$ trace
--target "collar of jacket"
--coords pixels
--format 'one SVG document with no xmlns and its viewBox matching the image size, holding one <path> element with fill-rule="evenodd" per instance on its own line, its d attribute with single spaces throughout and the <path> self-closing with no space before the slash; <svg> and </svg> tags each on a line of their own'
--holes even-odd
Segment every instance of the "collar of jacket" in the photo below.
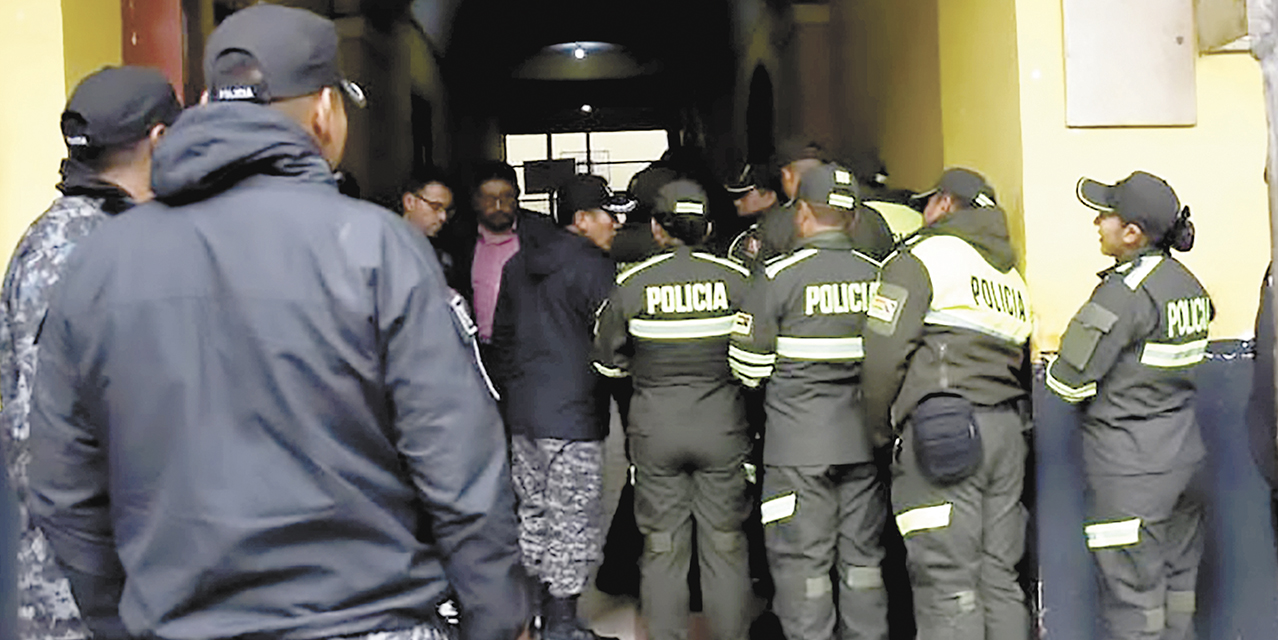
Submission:
<svg viewBox="0 0 1278 640">
<path fill-rule="evenodd" d="M 1016 258 L 1007 227 L 1005 213 L 1001 209 L 994 207 L 980 207 L 955 211 L 934 223 L 924 227 L 911 237 L 917 241 L 927 237 L 938 235 L 952 235 L 965 241 L 975 248 L 992 266 L 1001 271 L 1015 267 Z"/>
<path fill-rule="evenodd" d="M 854 245 L 847 233 L 841 230 L 828 230 L 819 233 L 807 238 L 802 239 L 798 242 L 799 246 L 820 249 L 843 250 L 850 250 L 854 248 Z"/>
<path fill-rule="evenodd" d="M 1154 255 L 1159 255 L 1167 257 L 1170 253 L 1156 247 L 1147 246 L 1125 261 L 1117 262 L 1112 266 L 1097 273 L 1098 277 L 1103 280 L 1110 275 L 1116 273 L 1122 274 L 1129 270 L 1136 261 L 1145 256 Z"/>
<path fill-rule="evenodd" d="M 205 199 L 231 188 L 244 179 L 257 175 L 287 178 L 292 181 L 324 184 L 336 189 L 336 178 L 316 142 L 303 128 L 282 112 L 257 104 L 225 102 L 187 108 L 158 143 L 153 159 L 152 184 L 157 199 L 170 204 L 180 204 Z"/>
<path fill-rule="evenodd" d="M 130 195 L 116 184 L 104 180 L 83 163 L 70 157 L 62 161 L 60 170 L 63 180 L 55 187 L 66 196 L 81 196 L 103 200 L 100 207 L 104 212 L 113 215 L 125 211 L 135 204 Z"/>
</svg>

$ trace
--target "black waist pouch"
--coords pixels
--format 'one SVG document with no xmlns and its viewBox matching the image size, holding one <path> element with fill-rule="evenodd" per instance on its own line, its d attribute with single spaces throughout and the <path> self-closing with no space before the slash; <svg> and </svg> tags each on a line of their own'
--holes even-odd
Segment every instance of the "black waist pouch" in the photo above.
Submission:
<svg viewBox="0 0 1278 640">
<path fill-rule="evenodd" d="M 915 456 L 920 470 L 931 482 L 941 485 L 955 484 L 967 478 L 979 469 L 983 460 L 983 449 L 979 429 L 975 426 L 973 407 L 965 398 L 956 395 L 940 394 L 929 396 L 919 403 L 911 415 Z"/>
</svg>

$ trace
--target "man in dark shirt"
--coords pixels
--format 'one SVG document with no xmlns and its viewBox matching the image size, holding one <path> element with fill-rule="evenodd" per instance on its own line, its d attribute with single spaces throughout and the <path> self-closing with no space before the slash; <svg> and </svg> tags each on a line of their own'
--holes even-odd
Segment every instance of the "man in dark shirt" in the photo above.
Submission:
<svg viewBox="0 0 1278 640">
<path fill-rule="evenodd" d="M 519 499 L 520 541 L 525 569 L 539 582 L 543 622 L 542 640 L 592 640 L 598 637 L 576 620 L 576 604 L 599 557 L 603 450 L 608 421 L 608 396 L 591 371 L 590 358 L 595 312 L 612 290 L 615 265 L 606 253 L 616 233 L 617 221 L 603 208 L 609 194 L 602 177 L 579 174 L 558 191 L 557 229 L 539 227 L 525 236 L 519 253 L 506 264 L 495 319 L 492 349 L 496 378 L 504 397 L 505 418 L 512 437 L 512 472 Z"/>
</svg>

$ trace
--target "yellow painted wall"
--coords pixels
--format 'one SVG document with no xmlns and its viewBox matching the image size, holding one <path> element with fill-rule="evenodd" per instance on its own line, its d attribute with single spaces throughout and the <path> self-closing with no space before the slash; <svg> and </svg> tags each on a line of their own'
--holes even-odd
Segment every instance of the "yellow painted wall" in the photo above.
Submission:
<svg viewBox="0 0 1278 640">
<path fill-rule="evenodd" d="M 1036 346 L 1041 350 L 1054 350 L 1070 317 L 1090 294 L 1097 281 L 1094 274 L 1113 263 L 1099 253 L 1092 212 L 1075 199 L 1075 182 L 1084 175 L 1108 182 L 1121 179 L 1139 168 L 1165 177 L 1192 211 L 1197 233 L 1196 248 L 1187 254 L 1177 254 L 1204 283 L 1219 308 L 1211 333 L 1215 339 L 1251 336 L 1259 284 L 1268 260 L 1269 238 L 1265 185 L 1263 179 L 1266 133 L 1262 80 L 1257 63 L 1245 53 L 1199 56 L 1196 67 L 1198 126 L 1179 128 L 1130 128 L 1072 129 L 1065 127 L 1065 98 L 1062 15 L 1060 1 L 1015 0 L 1019 58 L 1021 137 L 1024 146 L 1023 197 L 1026 231 L 1027 275 L 1037 316 Z"/>
<path fill-rule="evenodd" d="M 62 11 L 59 3 L 46 0 L 4 0 L 0 5 L 0 58 L 10 62 L 0 66 L 0 86 L 20 89 L 20 96 L 15 94 L 0 102 L 0 252 L 6 264 L 12 249 L 27 226 L 58 195 L 54 187 L 59 178 L 57 170 L 65 152 L 59 128 L 59 119 L 65 100 Z"/>
<path fill-rule="evenodd" d="M 944 166 L 963 166 L 979 171 L 995 187 L 1000 205 L 1006 212 L 1013 241 L 1023 262 L 1025 258 L 1022 177 L 1023 160 L 1017 58 L 1018 54 L 1016 0 L 970 0 L 960 3 L 942 1 L 938 3 L 938 20 L 943 156 Z"/>
<path fill-rule="evenodd" d="M 842 76 L 840 101 L 841 115 L 849 120 L 843 128 L 844 138 L 839 141 L 842 153 L 853 157 L 876 147 L 889 172 L 891 185 L 922 190 L 931 185 L 943 168 L 940 60 L 937 37 L 938 23 L 938 0 L 831 0 L 831 19 L 839 49 L 835 74 Z"/>
<path fill-rule="evenodd" d="M 61 0 L 64 50 L 65 88 L 68 95 L 80 80 L 103 66 L 120 64 L 122 57 L 122 12 L 119 2 L 114 0 Z"/>
</svg>

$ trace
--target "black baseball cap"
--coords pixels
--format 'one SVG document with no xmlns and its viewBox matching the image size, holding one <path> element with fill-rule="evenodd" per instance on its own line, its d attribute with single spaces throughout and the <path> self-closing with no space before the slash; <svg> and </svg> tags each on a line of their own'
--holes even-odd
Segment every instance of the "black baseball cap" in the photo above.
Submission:
<svg viewBox="0 0 1278 640">
<path fill-rule="evenodd" d="M 694 182 L 686 179 L 677 179 L 661 187 L 656 196 L 653 208 L 654 215 L 691 215 L 701 217 L 707 217 L 709 213 L 709 199 L 704 189 Z"/>
<path fill-rule="evenodd" d="M 798 187 L 797 198 L 810 204 L 821 205 L 845 211 L 855 211 L 860 200 L 860 190 L 851 170 L 833 163 L 827 163 L 811 168 L 802 174 Z"/>
<path fill-rule="evenodd" d="M 557 220 L 562 226 L 571 223 L 576 211 L 604 210 L 604 205 L 611 194 L 603 178 L 593 174 L 576 174 L 557 190 Z"/>
<path fill-rule="evenodd" d="M 744 165 L 740 173 L 724 187 L 734 200 L 744 197 L 752 190 L 757 189 L 777 192 L 781 191 L 780 179 L 776 171 L 763 164 L 748 163 Z"/>
<path fill-rule="evenodd" d="M 204 70 L 210 101 L 244 101 L 265 104 L 277 100 L 309 95 L 327 87 L 339 87 L 356 106 L 363 107 L 366 103 L 365 94 L 359 86 L 343 77 L 338 67 L 338 36 L 333 22 L 307 10 L 263 3 L 247 7 L 226 18 L 210 35 L 205 51 Z"/>
<path fill-rule="evenodd" d="M 996 193 L 982 175 L 971 170 L 963 168 L 951 168 L 946 170 L 933 188 L 927 191 L 915 195 L 910 198 L 916 205 L 920 203 L 925 204 L 930 197 L 938 192 L 951 194 L 960 200 L 966 205 L 980 207 L 992 207 L 997 206 Z"/>
<path fill-rule="evenodd" d="M 76 86 L 61 116 L 61 129 L 67 148 L 73 152 L 80 149 L 99 149 L 141 140 L 158 124 L 171 125 L 181 112 L 182 108 L 169 81 L 156 69 L 134 66 L 104 67 L 86 77 Z"/>
<path fill-rule="evenodd" d="M 1117 214 L 1124 222 L 1137 224 L 1146 235 L 1156 242 L 1162 239 L 1175 224 L 1181 212 L 1181 204 L 1173 190 L 1163 179 L 1143 171 L 1136 171 L 1123 180 L 1110 186 L 1085 177 L 1080 179 L 1076 188 L 1077 196 L 1082 203 L 1097 211 Z"/>
</svg>

